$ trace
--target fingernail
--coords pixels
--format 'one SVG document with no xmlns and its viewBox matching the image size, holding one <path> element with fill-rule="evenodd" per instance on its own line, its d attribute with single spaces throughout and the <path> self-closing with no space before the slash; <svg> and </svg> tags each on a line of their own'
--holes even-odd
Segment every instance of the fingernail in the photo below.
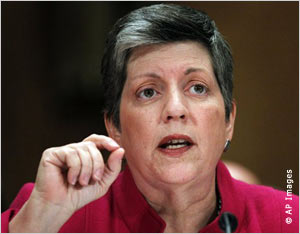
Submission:
<svg viewBox="0 0 300 234">
<path fill-rule="evenodd" d="M 112 141 L 110 141 L 110 143 L 112 146 L 119 147 L 119 146 L 116 142 Z"/>
<path fill-rule="evenodd" d="M 102 175 L 102 170 L 101 169 L 97 169 L 95 173 L 95 178 L 100 181 L 100 179 Z"/>
<path fill-rule="evenodd" d="M 124 148 L 119 148 L 124 152 L 125 154 L 125 149 Z"/>
<path fill-rule="evenodd" d="M 76 184 L 77 178 L 78 177 L 73 177 L 72 181 L 71 179 L 71 184 L 74 185 Z"/>
<path fill-rule="evenodd" d="M 87 176 L 84 176 L 83 181 L 84 184 L 87 185 L 89 184 L 89 179 L 91 179 Z"/>
</svg>

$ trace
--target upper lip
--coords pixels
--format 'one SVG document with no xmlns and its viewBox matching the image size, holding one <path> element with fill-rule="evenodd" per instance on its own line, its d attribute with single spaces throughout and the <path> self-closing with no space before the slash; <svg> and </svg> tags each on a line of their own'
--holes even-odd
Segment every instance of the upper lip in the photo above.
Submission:
<svg viewBox="0 0 300 234">
<path fill-rule="evenodd" d="M 189 143 L 190 144 L 194 144 L 193 140 L 188 136 L 187 135 L 179 134 L 171 134 L 173 135 L 169 135 L 165 137 L 160 141 L 158 146 L 161 147 L 163 145 L 168 143 L 169 141 L 174 140 L 179 140 L 181 139 Z"/>
</svg>

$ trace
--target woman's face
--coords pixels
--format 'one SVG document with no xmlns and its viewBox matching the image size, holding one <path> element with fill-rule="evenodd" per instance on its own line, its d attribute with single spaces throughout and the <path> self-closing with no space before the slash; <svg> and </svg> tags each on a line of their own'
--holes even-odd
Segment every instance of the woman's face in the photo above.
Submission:
<svg viewBox="0 0 300 234">
<path fill-rule="evenodd" d="M 120 116 L 121 130 L 118 141 L 125 150 L 127 162 L 133 173 L 164 183 L 185 183 L 201 176 L 211 176 L 223 151 L 226 140 L 232 137 L 235 109 L 226 123 L 224 102 L 214 74 L 209 54 L 205 48 L 198 43 L 192 42 L 181 42 L 161 45 L 154 45 L 141 47 L 134 50 L 128 62 L 127 71 L 127 79 L 123 90 L 120 108 Z"/>
</svg>

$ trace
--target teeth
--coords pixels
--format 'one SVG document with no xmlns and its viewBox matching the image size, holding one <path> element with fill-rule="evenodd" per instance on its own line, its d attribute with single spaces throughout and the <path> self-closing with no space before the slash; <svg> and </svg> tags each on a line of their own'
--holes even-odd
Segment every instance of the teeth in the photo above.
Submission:
<svg viewBox="0 0 300 234">
<path fill-rule="evenodd" d="M 166 143 L 165 143 L 160 146 L 161 148 L 172 149 L 176 149 L 184 147 L 191 145 L 192 144 L 184 139 L 173 139 L 171 140 L 170 140 Z"/>
<path fill-rule="evenodd" d="M 169 145 L 165 148 L 170 149 L 175 149 L 187 146 L 186 144 L 178 144 L 176 145 Z"/>
<path fill-rule="evenodd" d="M 175 144 L 179 143 L 183 143 L 187 142 L 183 139 L 172 139 L 174 140 L 170 140 L 169 139 L 168 144 Z"/>
</svg>

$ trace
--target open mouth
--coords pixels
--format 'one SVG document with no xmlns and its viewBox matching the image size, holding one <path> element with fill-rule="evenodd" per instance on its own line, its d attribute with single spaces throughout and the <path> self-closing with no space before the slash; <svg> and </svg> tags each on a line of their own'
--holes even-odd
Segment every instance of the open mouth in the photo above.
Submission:
<svg viewBox="0 0 300 234">
<path fill-rule="evenodd" d="M 194 144 L 192 140 L 189 136 L 185 135 L 178 134 L 174 134 L 163 138 L 160 142 L 158 146 L 159 148 L 160 149 L 164 151 L 176 151 L 183 149 L 187 149 L 191 147 Z"/>
<path fill-rule="evenodd" d="M 176 149 L 192 145 L 192 143 L 183 139 L 172 139 L 174 140 L 169 140 L 168 142 L 161 145 L 159 147 L 163 149 Z"/>
</svg>

